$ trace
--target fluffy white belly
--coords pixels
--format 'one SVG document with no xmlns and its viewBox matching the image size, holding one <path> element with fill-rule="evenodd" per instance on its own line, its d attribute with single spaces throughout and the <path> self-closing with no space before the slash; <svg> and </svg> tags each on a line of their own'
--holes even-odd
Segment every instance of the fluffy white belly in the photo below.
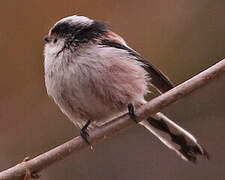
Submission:
<svg viewBox="0 0 225 180">
<path fill-rule="evenodd" d="M 76 124 L 81 128 L 87 120 L 99 122 L 104 122 L 110 120 L 112 117 L 117 116 L 127 111 L 127 106 L 130 102 L 135 106 L 144 103 L 143 96 L 147 91 L 146 73 L 144 69 L 140 66 L 139 62 L 130 59 L 126 59 L 127 55 L 121 53 L 120 59 L 115 59 L 114 56 L 105 57 L 109 55 L 105 48 L 103 52 L 96 53 L 88 52 L 87 58 L 84 53 L 80 56 L 69 59 L 63 56 L 62 59 L 58 58 L 57 61 L 48 62 L 45 66 L 45 81 L 48 94 L 50 95 L 59 106 L 62 111 Z"/>
</svg>

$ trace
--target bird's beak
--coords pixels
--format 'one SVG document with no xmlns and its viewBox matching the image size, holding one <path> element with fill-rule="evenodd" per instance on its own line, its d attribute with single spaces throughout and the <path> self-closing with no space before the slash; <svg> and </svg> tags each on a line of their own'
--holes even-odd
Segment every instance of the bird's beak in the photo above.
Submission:
<svg viewBox="0 0 225 180">
<path fill-rule="evenodd" d="M 44 35 L 44 39 L 47 43 L 50 42 L 50 38 L 47 34 L 45 37 Z"/>
</svg>

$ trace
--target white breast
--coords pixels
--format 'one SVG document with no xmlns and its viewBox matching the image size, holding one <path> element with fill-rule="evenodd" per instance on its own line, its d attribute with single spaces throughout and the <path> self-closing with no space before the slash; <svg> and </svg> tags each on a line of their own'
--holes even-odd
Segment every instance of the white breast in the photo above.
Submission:
<svg viewBox="0 0 225 180">
<path fill-rule="evenodd" d="M 60 108 L 70 119 L 81 127 L 89 119 L 94 121 L 103 122 L 126 111 L 127 105 L 128 103 L 132 103 L 135 105 L 139 105 L 144 102 L 143 96 L 147 91 L 146 73 L 140 65 L 140 62 L 136 61 L 130 57 L 126 51 L 109 47 L 92 46 L 81 52 L 77 55 L 71 53 L 70 51 L 62 53 L 57 57 L 50 53 L 45 53 L 45 81 L 48 94 L 53 98 Z"/>
</svg>

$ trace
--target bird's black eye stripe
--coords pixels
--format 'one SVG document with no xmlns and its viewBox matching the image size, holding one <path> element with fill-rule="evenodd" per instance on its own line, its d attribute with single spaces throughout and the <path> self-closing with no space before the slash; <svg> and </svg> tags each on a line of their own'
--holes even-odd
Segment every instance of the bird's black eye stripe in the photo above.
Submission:
<svg viewBox="0 0 225 180">
<path fill-rule="evenodd" d="M 55 26 L 51 31 L 51 34 L 55 34 L 63 36 L 64 35 L 69 33 L 70 27 L 71 27 L 69 23 L 65 23 L 64 21 L 64 23 L 60 23 Z"/>
<path fill-rule="evenodd" d="M 91 24 L 84 24 L 80 23 L 74 24 L 66 22 L 59 23 L 51 30 L 51 34 L 55 34 L 60 37 L 62 37 L 68 39 L 68 36 L 70 40 L 72 38 L 70 37 L 75 37 L 76 40 L 80 43 L 85 43 L 94 40 L 100 36 L 105 34 L 108 30 L 109 29 L 107 25 L 103 23 L 97 21 L 93 21 L 93 23 Z"/>
<path fill-rule="evenodd" d="M 58 40 L 56 37 L 53 42 L 54 43 L 56 43 Z"/>
</svg>

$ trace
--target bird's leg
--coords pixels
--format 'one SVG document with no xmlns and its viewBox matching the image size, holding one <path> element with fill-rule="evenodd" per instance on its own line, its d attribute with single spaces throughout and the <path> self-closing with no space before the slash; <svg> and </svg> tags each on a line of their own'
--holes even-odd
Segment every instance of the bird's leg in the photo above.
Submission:
<svg viewBox="0 0 225 180">
<path fill-rule="evenodd" d="M 128 104 L 128 112 L 130 116 L 130 118 L 136 122 L 137 124 L 138 122 L 136 118 L 135 111 L 134 113 L 134 108 L 133 104 L 129 103 L 131 104 Z"/>
<path fill-rule="evenodd" d="M 81 130 L 80 133 L 81 136 L 88 145 L 91 145 L 87 138 L 89 135 L 87 131 L 87 129 L 91 122 L 91 120 L 88 120 Z"/>
<path fill-rule="evenodd" d="M 35 172 L 31 172 L 27 164 L 25 164 L 26 166 L 26 171 L 25 175 L 24 180 L 31 180 L 33 177 L 33 179 L 37 179 L 41 177 L 40 176 L 39 174 Z M 31 158 L 27 157 L 22 161 L 25 163 L 30 160 L 30 159 Z"/>
</svg>

